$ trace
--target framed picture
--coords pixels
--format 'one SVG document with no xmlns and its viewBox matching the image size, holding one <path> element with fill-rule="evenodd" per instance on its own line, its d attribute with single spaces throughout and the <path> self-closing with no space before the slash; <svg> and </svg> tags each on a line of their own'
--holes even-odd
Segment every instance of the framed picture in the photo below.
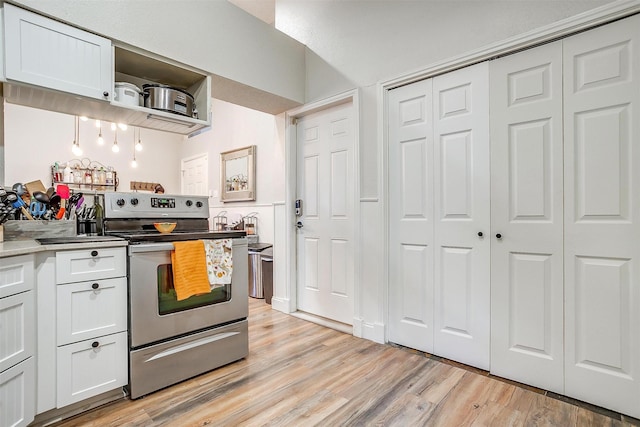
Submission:
<svg viewBox="0 0 640 427">
<path fill-rule="evenodd" d="M 246 201 L 252 201 L 256 199 L 255 188 L 255 160 L 256 146 L 255 145 L 223 152 L 220 155 L 221 163 L 220 167 L 221 175 L 221 183 L 220 200 L 223 202 Z"/>
</svg>

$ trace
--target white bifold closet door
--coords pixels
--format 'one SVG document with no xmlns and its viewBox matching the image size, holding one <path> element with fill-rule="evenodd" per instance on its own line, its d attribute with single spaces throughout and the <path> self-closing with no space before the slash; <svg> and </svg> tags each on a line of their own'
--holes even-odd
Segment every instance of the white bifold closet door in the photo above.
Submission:
<svg viewBox="0 0 640 427">
<path fill-rule="evenodd" d="M 401 344 L 485 369 L 489 368 L 489 302 L 490 298 L 489 257 L 489 200 L 488 63 L 483 63 L 390 91 L 389 98 L 389 341 Z"/>
<path fill-rule="evenodd" d="M 563 40 L 564 59 L 565 201 L 565 389 L 567 395 L 640 418 L 640 14 Z"/>
<path fill-rule="evenodd" d="M 562 41 L 549 44 L 490 62 L 491 122 L 491 221 L 492 225 L 491 268 L 491 372 L 496 375 L 559 393 L 564 391 L 563 364 L 563 184 L 562 87 Z"/>
<path fill-rule="evenodd" d="M 434 261 L 433 170 L 432 80 L 429 79 L 389 91 L 388 101 L 389 109 L 389 189 L 389 308 L 388 337 L 389 341 L 426 352 L 433 352 L 433 267 Z"/>
<path fill-rule="evenodd" d="M 436 354 L 467 364 L 488 370 L 490 358 L 490 234 L 489 108 L 488 63 L 484 62 L 434 78 L 433 84 L 434 104 L 434 203 L 435 250 L 434 311 L 434 345 Z"/>
</svg>

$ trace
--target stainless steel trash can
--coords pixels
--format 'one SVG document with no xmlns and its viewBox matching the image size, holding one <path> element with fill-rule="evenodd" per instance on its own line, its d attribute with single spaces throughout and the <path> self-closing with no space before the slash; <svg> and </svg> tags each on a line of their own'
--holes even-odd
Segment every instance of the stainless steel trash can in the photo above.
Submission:
<svg viewBox="0 0 640 427">
<path fill-rule="evenodd" d="M 253 243 L 248 245 L 248 287 L 249 285 L 248 292 L 250 297 L 257 298 L 264 298 L 264 290 L 262 276 L 262 269 L 261 252 L 266 249 L 272 247 L 272 244 L 260 243 Z"/>
<path fill-rule="evenodd" d="M 261 273 L 262 285 L 264 294 L 265 302 L 271 305 L 271 301 L 273 294 L 273 248 L 268 248 L 261 252 Z"/>
</svg>

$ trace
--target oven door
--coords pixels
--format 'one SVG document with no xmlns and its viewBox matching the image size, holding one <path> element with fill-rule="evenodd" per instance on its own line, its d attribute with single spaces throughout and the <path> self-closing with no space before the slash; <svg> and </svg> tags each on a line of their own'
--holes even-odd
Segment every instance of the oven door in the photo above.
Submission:
<svg viewBox="0 0 640 427">
<path fill-rule="evenodd" d="M 129 246 L 129 310 L 131 347 L 135 348 L 160 341 L 242 319 L 248 317 L 248 260 L 246 239 L 234 239 L 232 253 L 233 267 L 232 284 L 214 288 L 210 294 L 195 296 L 177 302 L 173 288 L 171 260 L 172 243 L 146 243 Z"/>
</svg>

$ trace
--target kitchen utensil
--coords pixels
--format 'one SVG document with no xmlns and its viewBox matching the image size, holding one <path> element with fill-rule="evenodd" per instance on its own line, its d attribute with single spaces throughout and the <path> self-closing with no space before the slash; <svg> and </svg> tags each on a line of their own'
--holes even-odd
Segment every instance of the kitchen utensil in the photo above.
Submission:
<svg viewBox="0 0 640 427">
<path fill-rule="evenodd" d="M 160 84 L 143 84 L 144 100 L 144 106 L 150 108 L 169 112 L 189 117 L 193 117 L 194 111 L 194 100 L 193 96 L 184 90 Z"/>
<path fill-rule="evenodd" d="M 47 210 L 46 205 L 46 204 L 36 199 L 31 202 L 29 209 L 29 211 L 34 218 L 42 218 Z"/>
<path fill-rule="evenodd" d="M 66 213 L 66 209 L 65 207 L 61 207 L 58 211 L 56 215 L 55 216 L 56 219 L 60 220 L 64 218 Z"/>
<path fill-rule="evenodd" d="M 56 188 L 56 191 L 59 196 L 60 194 L 61 200 L 61 210 L 64 210 L 66 207 L 66 201 L 69 199 L 70 193 L 68 185 L 64 184 L 58 184 Z"/>
<path fill-rule="evenodd" d="M 48 205 L 50 201 L 50 200 L 46 193 L 44 192 L 39 191 L 35 191 L 32 195 L 35 200 L 44 204 Z"/>
<path fill-rule="evenodd" d="M 36 192 L 38 191 L 46 194 L 46 188 L 43 183 L 39 180 L 34 180 L 36 181 L 32 181 L 25 184 L 24 185 L 29 194 L 32 195 Z"/>
<path fill-rule="evenodd" d="M 26 189 L 23 183 L 16 183 L 12 186 L 12 190 L 19 196 L 21 196 L 25 193 Z"/>
<path fill-rule="evenodd" d="M 26 205 L 22 198 L 18 197 L 16 193 L 12 191 L 7 191 L 6 200 L 10 202 L 14 208 L 18 209 L 19 208 L 22 212 L 24 216 L 30 220 L 34 220 L 32 216 L 26 208 Z"/>
<path fill-rule="evenodd" d="M 61 201 L 62 200 L 60 195 L 54 192 L 50 197 L 50 199 L 49 204 L 57 209 L 59 208 Z"/>
<path fill-rule="evenodd" d="M 165 234 L 170 233 L 174 230 L 177 224 L 178 223 L 172 223 L 165 222 L 161 223 L 154 223 L 154 227 L 161 233 Z"/>
</svg>

